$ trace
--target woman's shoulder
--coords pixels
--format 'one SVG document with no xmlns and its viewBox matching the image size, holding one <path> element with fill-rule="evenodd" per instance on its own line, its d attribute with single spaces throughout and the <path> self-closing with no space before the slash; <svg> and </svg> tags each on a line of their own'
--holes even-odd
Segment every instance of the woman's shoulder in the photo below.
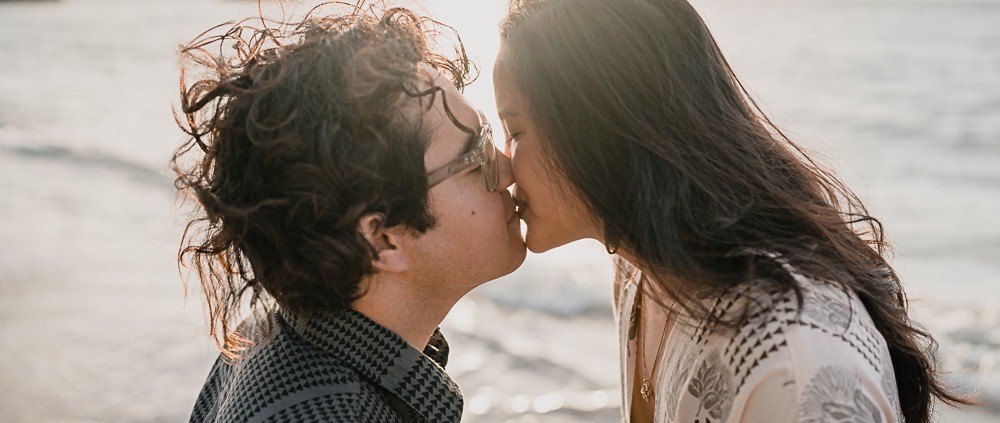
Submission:
<svg viewBox="0 0 1000 423">
<path fill-rule="evenodd" d="M 693 333 L 693 339 L 699 346 L 699 356 L 693 368 L 688 392 L 704 395 L 703 391 L 714 389 L 710 385 L 727 386 L 732 406 L 746 412 L 751 407 L 760 407 L 764 401 L 763 412 L 778 412 L 781 406 L 795 408 L 784 411 L 809 414 L 823 411 L 818 404 L 828 400 L 859 413 L 871 412 L 873 405 L 895 404 L 897 400 L 892 364 L 885 341 L 876 329 L 863 305 L 855 294 L 832 282 L 796 275 L 799 290 L 789 289 L 764 280 L 748 282 L 715 299 L 710 316 L 734 321 L 731 325 L 701 324 Z M 783 395 L 793 400 L 777 400 Z"/>
<path fill-rule="evenodd" d="M 811 276 L 801 271 L 779 254 L 751 250 L 743 254 L 757 255 L 774 264 L 775 274 L 755 278 L 738 284 L 717 295 L 711 296 L 706 306 L 710 311 L 708 320 L 727 321 L 733 327 L 744 329 L 748 327 L 771 327 L 775 328 L 806 327 L 838 337 L 850 333 L 858 336 L 875 337 L 879 334 L 858 295 L 848 285 L 824 278 Z"/>
<path fill-rule="evenodd" d="M 898 396 L 891 362 L 885 342 L 875 329 L 857 296 L 829 282 L 804 278 L 800 283 L 801 302 L 793 290 L 786 290 L 767 282 L 750 283 L 715 299 L 716 303 L 711 309 L 712 316 L 741 315 L 733 325 L 703 324 L 693 330 L 687 343 L 689 354 L 672 355 L 675 364 L 666 366 L 684 374 L 668 388 L 683 393 L 664 404 L 677 419 L 691 421 L 708 416 L 714 421 L 769 422 L 805 420 L 826 421 L 837 414 L 872 417 L 872 421 L 898 421 Z"/>
<path fill-rule="evenodd" d="M 879 366 L 879 355 L 885 343 L 864 306 L 853 291 L 834 282 L 794 274 L 796 287 L 783 286 L 767 279 L 747 282 L 715 298 L 709 308 L 710 320 L 717 320 L 728 324 L 702 323 L 694 333 L 697 338 L 724 340 L 734 352 L 753 354 L 770 343 L 775 343 L 770 350 L 792 346 L 814 350 L 822 350 L 834 344 L 848 348 L 875 367 Z M 805 338 L 810 342 L 798 346 Z"/>
</svg>

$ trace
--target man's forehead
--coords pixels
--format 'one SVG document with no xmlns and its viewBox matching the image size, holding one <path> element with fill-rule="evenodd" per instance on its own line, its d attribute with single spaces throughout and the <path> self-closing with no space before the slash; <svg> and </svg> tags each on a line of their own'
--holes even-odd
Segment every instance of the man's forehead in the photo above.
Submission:
<svg viewBox="0 0 1000 423">
<path fill-rule="evenodd" d="M 440 114 L 444 112 L 444 102 L 448 104 L 448 109 L 454 109 L 461 98 L 461 96 L 448 79 L 437 70 L 424 65 L 418 69 L 415 86 L 402 95 L 400 107 L 403 112 L 412 117 L 422 117 L 430 112 Z"/>
<path fill-rule="evenodd" d="M 457 92 L 454 88 L 453 83 L 438 70 L 425 63 L 422 63 L 418 65 L 417 73 L 422 76 L 421 83 L 427 85 L 423 88 L 430 88 L 433 86 L 450 87 Z"/>
<path fill-rule="evenodd" d="M 428 169 L 433 169 L 450 161 L 474 148 L 477 141 L 473 135 L 479 128 L 479 114 L 449 80 L 436 70 L 427 67 L 421 69 L 419 92 L 427 94 L 418 98 L 410 98 L 406 109 L 409 116 L 422 123 L 423 129 L 430 138 L 425 157 Z"/>
<path fill-rule="evenodd" d="M 463 132 L 466 136 L 477 131 L 479 124 L 479 118 L 476 110 L 445 76 L 437 70 L 427 65 L 421 65 L 418 69 L 417 85 L 415 90 L 419 95 L 414 96 L 412 92 L 403 99 L 402 109 L 405 114 L 416 121 L 420 121 L 431 131 L 443 130 L 447 131 L 454 130 Z"/>
</svg>

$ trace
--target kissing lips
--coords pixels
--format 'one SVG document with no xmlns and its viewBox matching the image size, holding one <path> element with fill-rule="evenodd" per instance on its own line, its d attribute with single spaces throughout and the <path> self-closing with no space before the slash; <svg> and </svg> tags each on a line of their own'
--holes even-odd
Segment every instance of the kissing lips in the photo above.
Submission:
<svg viewBox="0 0 1000 423">
<path fill-rule="evenodd" d="M 527 207 L 526 203 L 520 201 L 516 198 L 514 198 L 515 212 L 516 215 L 521 216 Z"/>
<path fill-rule="evenodd" d="M 505 191 L 502 194 L 505 213 L 508 215 L 507 222 L 509 224 L 513 222 L 519 221 L 519 216 L 516 202 L 510 194 L 509 192 Z"/>
<path fill-rule="evenodd" d="M 513 201 L 515 208 L 515 214 L 519 216 L 523 219 L 523 214 L 527 208 L 527 202 L 521 197 L 523 196 L 520 191 L 519 186 L 515 183 L 511 190 L 511 197 Z"/>
</svg>

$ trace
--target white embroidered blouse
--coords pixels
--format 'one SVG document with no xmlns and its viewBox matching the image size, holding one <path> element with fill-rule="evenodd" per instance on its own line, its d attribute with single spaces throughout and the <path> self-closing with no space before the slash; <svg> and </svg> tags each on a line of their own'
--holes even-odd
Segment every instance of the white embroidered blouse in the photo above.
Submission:
<svg viewBox="0 0 1000 423">
<path fill-rule="evenodd" d="M 748 322 L 735 329 L 678 323 L 670 330 L 652 382 L 655 395 L 654 422 L 700 423 L 861 422 L 901 422 L 895 379 L 887 346 L 858 297 L 828 283 L 793 274 L 803 290 L 804 299 L 802 312 L 798 313 L 796 295 L 762 283 L 747 283 L 708 304 L 712 313 L 725 317 L 749 306 Z M 616 308 L 619 327 L 623 397 L 622 406 L 623 420 L 628 422 L 631 411 L 636 340 L 629 338 L 629 326 L 640 278 L 639 272 L 625 263 L 626 268 L 619 271 L 619 292 Z"/>
</svg>

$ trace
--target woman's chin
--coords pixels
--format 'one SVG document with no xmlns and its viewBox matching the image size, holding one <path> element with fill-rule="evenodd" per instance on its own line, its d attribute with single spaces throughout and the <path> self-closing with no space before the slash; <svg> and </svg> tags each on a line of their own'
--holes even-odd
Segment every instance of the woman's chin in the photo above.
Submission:
<svg viewBox="0 0 1000 423">
<path fill-rule="evenodd" d="M 527 250 L 533 253 L 541 253 L 547 251 L 553 247 L 544 242 L 544 238 L 540 240 L 536 235 L 535 237 L 530 228 L 524 232 L 524 240 Z"/>
<path fill-rule="evenodd" d="M 527 249 L 533 253 L 537 254 L 545 252 L 553 248 L 552 246 L 534 246 L 530 244 L 525 244 L 527 245 Z"/>
<path fill-rule="evenodd" d="M 528 250 L 536 254 L 545 252 L 566 244 L 569 242 L 560 242 L 549 239 L 532 236 L 530 229 L 525 235 L 525 244 Z"/>
</svg>

